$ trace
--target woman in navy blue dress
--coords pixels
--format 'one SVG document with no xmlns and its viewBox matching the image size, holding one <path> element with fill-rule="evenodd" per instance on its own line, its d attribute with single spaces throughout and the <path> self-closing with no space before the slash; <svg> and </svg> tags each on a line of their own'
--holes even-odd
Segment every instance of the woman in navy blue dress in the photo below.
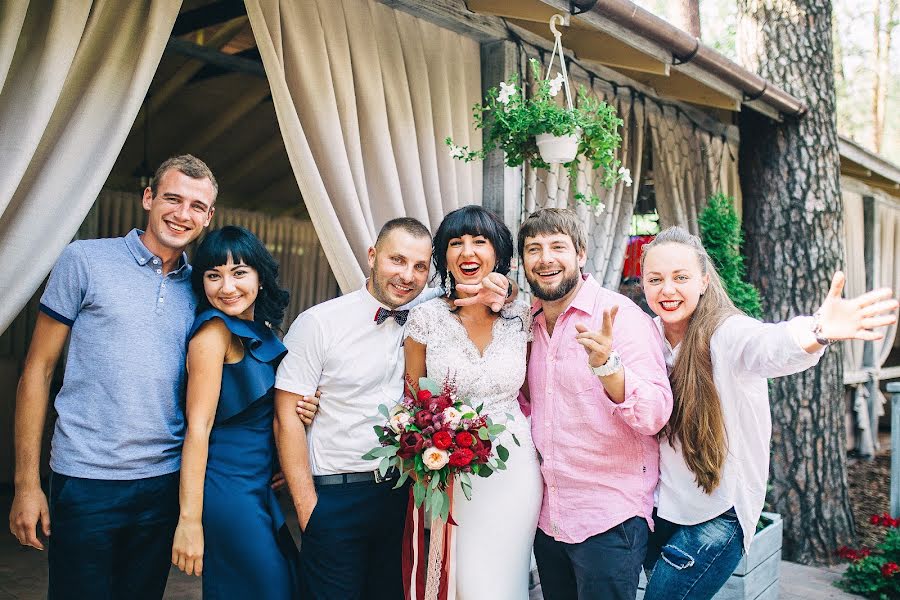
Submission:
<svg viewBox="0 0 900 600">
<path fill-rule="evenodd" d="M 187 574 L 202 575 L 204 599 L 223 598 L 286 599 L 296 597 L 295 564 L 297 553 L 270 485 L 276 459 L 273 431 L 273 389 L 276 367 L 287 350 L 271 329 L 281 324 L 289 294 L 278 287 L 278 264 L 254 235 L 243 228 L 228 226 L 208 234 L 194 256 L 192 282 L 198 301 L 197 316 L 189 334 L 186 417 L 187 427 L 182 457 L 179 521 L 173 542 L 172 563 Z"/>
</svg>

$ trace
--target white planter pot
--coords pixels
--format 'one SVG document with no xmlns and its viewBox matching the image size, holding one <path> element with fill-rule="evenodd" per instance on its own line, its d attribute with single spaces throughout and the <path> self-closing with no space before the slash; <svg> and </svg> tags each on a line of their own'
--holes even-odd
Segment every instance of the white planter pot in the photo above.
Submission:
<svg viewBox="0 0 900 600">
<path fill-rule="evenodd" d="M 580 136 L 580 129 L 577 133 L 565 136 L 556 136 L 547 133 L 536 135 L 536 142 L 542 159 L 549 164 L 570 162 L 576 158 Z"/>
</svg>

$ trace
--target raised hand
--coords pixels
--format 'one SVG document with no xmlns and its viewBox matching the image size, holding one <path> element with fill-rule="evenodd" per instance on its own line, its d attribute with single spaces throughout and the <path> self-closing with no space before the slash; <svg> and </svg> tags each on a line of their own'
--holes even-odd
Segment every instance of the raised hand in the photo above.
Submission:
<svg viewBox="0 0 900 600">
<path fill-rule="evenodd" d="M 455 306 L 465 306 L 477 304 L 483 304 L 489 306 L 492 311 L 499 312 L 507 301 L 507 292 L 512 282 L 506 277 L 493 271 L 478 284 L 457 284 L 457 290 L 472 295 L 468 297 L 454 300 Z"/>
<path fill-rule="evenodd" d="M 619 308 L 617 305 L 603 311 L 603 320 L 600 330 L 592 332 L 584 323 L 576 323 L 575 328 L 579 332 L 576 336 L 577 342 L 583 346 L 588 355 L 590 367 L 600 367 L 606 363 L 612 350 L 613 332 L 613 325 Z"/>
<path fill-rule="evenodd" d="M 893 293 L 890 288 L 882 288 L 867 292 L 851 299 L 842 299 L 841 295 L 845 282 L 845 275 L 839 271 L 834 275 L 828 295 L 817 312 L 819 316 L 819 335 L 830 340 L 858 339 L 865 340 L 877 340 L 883 338 L 883 332 L 877 332 L 872 330 L 895 323 L 897 318 L 898 301 L 892 297 Z"/>
</svg>

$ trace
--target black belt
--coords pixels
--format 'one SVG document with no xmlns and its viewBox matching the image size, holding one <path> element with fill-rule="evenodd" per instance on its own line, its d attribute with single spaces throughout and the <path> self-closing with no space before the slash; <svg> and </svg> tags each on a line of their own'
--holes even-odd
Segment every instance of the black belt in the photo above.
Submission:
<svg viewBox="0 0 900 600">
<path fill-rule="evenodd" d="M 377 483 L 392 482 L 399 478 L 399 472 L 392 467 L 383 478 L 379 470 L 363 472 L 316 476 L 313 477 L 315 485 L 335 485 L 364 482 Z"/>
</svg>

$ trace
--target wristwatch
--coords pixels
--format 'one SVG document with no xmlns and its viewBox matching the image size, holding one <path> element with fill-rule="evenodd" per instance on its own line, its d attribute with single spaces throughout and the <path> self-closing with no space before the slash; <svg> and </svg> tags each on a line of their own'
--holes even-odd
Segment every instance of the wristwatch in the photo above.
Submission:
<svg viewBox="0 0 900 600">
<path fill-rule="evenodd" d="M 599 377 L 604 377 L 618 372 L 622 367 L 622 365 L 619 354 L 614 350 L 610 352 L 607 360 L 603 365 L 596 367 L 590 367 L 593 374 Z"/>
<path fill-rule="evenodd" d="M 821 316 L 818 311 L 813 314 L 813 326 L 812 331 L 818 344 L 824 346 L 828 346 L 834 343 L 836 340 L 825 338 L 822 334 L 822 327 L 820 322 Z"/>
</svg>

